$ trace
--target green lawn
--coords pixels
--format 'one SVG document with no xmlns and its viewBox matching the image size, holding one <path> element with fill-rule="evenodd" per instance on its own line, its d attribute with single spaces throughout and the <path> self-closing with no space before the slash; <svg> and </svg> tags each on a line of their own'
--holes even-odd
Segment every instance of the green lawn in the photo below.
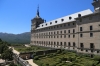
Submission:
<svg viewBox="0 0 100 66">
<path fill-rule="evenodd" d="M 17 46 L 13 48 L 16 48 L 14 49 L 20 52 L 24 52 L 35 51 L 43 50 L 47 50 L 49 48 L 35 46 L 28 47 L 22 46 Z"/>
<path fill-rule="evenodd" d="M 33 61 L 40 66 L 100 66 L 100 56 L 96 56 L 93 58 L 91 58 L 85 55 L 76 55 L 76 53 L 65 51 L 64 51 L 60 53 L 55 53 L 44 56 L 38 56 L 34 57 L 34 60 Z M 66 61 L 70 61 L 71 62 L 66 62 Z"/>
</svg>

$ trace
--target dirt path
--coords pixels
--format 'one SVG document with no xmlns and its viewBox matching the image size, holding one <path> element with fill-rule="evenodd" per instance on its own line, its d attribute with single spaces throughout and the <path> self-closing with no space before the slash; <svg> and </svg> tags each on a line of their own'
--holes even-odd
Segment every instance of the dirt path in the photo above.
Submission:
<svg viewBox="0 0 100 66">
<path fill-rule="evenodd" d="M 4 63 L 6 61 L 1 59 L 0 58 L 0 63 Z"/>
<path fill-rule="evenodd" d="M 25 60 L 29 62 L 29 64 L 31 64 L 33 66 L 39 66 L 37 64 L 33 63 L 33 59 L 28 59 L 30 60 Z"/>
<path fill-rule="evenodd" d="M 13 49 L 13 53 L 15 53 L 19 55 L 21 53 L 17 51 L 13 48 L 11 49 Z"/>
<path fill-rule="evenodd" d="M 33 62 L 33 59 L 30 59 L 25 61 L 28 61 L 30 65 L 35 66 L 39 66 Z M 15 47 L 11 48 L 13 49 L 13 53 L 15 53 L 19 55 L 21 53 L 17 51 L 13 48 Z M 9 48 L 10 48 L 10 47 L 9 46 Z"/>
</svg>

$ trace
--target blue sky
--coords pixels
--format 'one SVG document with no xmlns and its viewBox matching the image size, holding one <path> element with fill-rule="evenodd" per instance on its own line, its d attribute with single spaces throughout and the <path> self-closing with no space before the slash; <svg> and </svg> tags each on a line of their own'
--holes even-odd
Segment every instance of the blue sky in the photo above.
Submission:
<svg viewBox="0 0 100 66">
<path fill-rule="evenodd" d="M 93 0 L 0 0 L 0 32 L 18 34 L 25 32 L 29 32 L 31 29 L 31 19 L 35 17 L 36 16 L 36 12 L 38 4 L 39 4 L 40 16 L 45 19 L 47 20 L 45 21 L 50 21 L 61 17 L 66 16 L 70 14 L 72 14 L 83 10 L 90 9 L 93 11 L 93 6 L 91 4 Z"/>
</svg>

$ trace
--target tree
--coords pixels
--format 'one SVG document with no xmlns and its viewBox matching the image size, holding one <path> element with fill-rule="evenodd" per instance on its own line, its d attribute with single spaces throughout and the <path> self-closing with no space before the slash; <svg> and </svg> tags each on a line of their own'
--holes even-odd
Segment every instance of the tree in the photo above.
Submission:
<svg viewBox="0 0 100 66">
<path fill-rule="evenodd" d="M 0 44 L 0 54 L 2 54 L 5 50 L 9 49 L 8 48 L 7 44 Z"/>
<path fill-rule="evenodd" d="M 0 37 L 0 42 L 2 42 L 1 38 Z"/>
<path fill-rule="evenodd" d="M 1 58 L 5 60 L 5 62 L 9 60 L 13 60 L 13 56 L 12 58 L 13 54 L 12 49 L 7 49 L 9 50 L 3 51 L 5 52 L 1 54 Z"/>
</svg>

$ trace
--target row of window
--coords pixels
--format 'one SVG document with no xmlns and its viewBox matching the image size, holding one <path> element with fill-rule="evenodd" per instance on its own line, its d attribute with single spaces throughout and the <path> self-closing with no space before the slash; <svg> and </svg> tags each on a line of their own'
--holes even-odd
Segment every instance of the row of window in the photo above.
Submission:
<svg viewBox="0 0 100 66">
<path fill-rule="evenodd" d="M 92 54 L 94 51 L 95 50 L 91 50 Z M 84 50 L 87 52 L 88 52 L 88 50 Z M 100 51 L 97 51 L 98 54 Z M 83 51 L 83 49 L 80 50 Z"/>
<path fill-rule="evenodd" d="M 90 30 L 93 30 L 93 26 L 90 26 Z M 83 29 L 84 28 L 80 27 L 80 31 L 83 31 Z"/>
<path fill-rule="evenodd" d="M 56 31 L 52 32 L 50 32 L 46 33 L 48 32 L 39 34 L 34 34 L 34 36 L 37 35 L 37 36 L 40 35 L 48 35 L 52 34 L 50 35 L 55 34 L 60 34 L 65 33 L 63 34 L 67 33 L 66 30 L 62 31 L 63 30 L 59 31 L 55 32 Z M 73 29 L 73 33 L 75 33 L 75 29 Z M 71 33 L 70 29 L 69 31 L 68 29 L 68 33 Z"/>
<path fill-rule="evenodd" d="M 63 42 L 52 42 L 48 41 L 50 42 L 44 41 L 34 41 L 35 44 L 46 44 L 51 45 L 55 44 L 53 45 L 63 46 L 67 46 L 67 43 L 65 41 L 63 45 Z M 73 44 L 73 45 L 70 44 L 72 43 L 68 42 L 68 46 L 73 46 L 75 47 L 76 45 L 74 41 Z"/>
<path fill-rule="evenodd" d="M 75 48 L 76 45 L 74 41 L 72 45 L 69 41 L 68 44 L 68 45 L 67 44 L 67 42 L 64 42 L 64 45 L 63 42 L 56 42 L 44 41 L 34 41 L 35 44 L 41 44 L 54 45 L 62 46 L 74 46 Z M 94 49 L 95 48 L 94 43 L 90 43 L 90 49 Z M 80 48 L 84 48 L 84 44 L 82 43 L 80 43 Z"/>
<path fill-rule="evenodd" d="M 56 36 L 55 34 L 54 36 L 52 35 L 50 36 L 32 36 L 35 38 L 57 38 L 55 37 L 59 38 L 63 38 L 63 36 L 64 36 L 65 39 L 67 35 L 58 35 Z M 70 38 L 70 35 L 68 35 L 68 38 Z M 75 38 L 75 35 L 73 35 L 73 38 Z"/>
<path fill-rule="evenodd" d="M 93 33 L 90 33 L 90 37 L 93 37 Z M 80 37 L 83 37 L 83 34 L 81 32 Z"/>
<path fill-rule="evenodd" d="M 68 23 L 68 26 L 70 26 L 70 23 Z M 45 25 L 47 26 L 47 22 Z M 57 23 L 57 21 L 54 22 Z M 52 22 L 49 23 L 52 24 Z M 75 24 L 74 22 L 73 25 Z M 42 27 L 44 26 L 43 24 Z M 63 19 L 62 18 L 62 20 L 63 20 Z M 65 26 L 65 25 L 64 24 L 64 26 Z M 60 27 L 61 27 L 61 26 L 60 25 Z"/>
<path fill-rule="evenodd" d="M 95 48 L 94 43 L 90 43 L 90 49 L 94 49 Z M 80 48 L 84 48 L 84 44 L 82 43 L 80 43 Z"/>
<path fill-rule="evenodd" d="M 62 34 L 63 31 L 57 31 L 57 34 Z M 90 29 L 91 30 L 93 30 L 93 26 L 91 24 Z M 49 31 L 49 35 L 52 34 L 56 34 L 56 32 L 53 33 L 53 32 L 50 33 Z M 80 31 L 83 31 L 83 27 L 80 27 Z M 41 30 L 40 28 L 39 30 L 33 31 L 35 32 Z M 75 33 L 75 29 L 73 29 L 73 33 Z M 65 33 L 67 33 L 65 29 L 64 32 Z M 69 33 L 71 33 L 69 29 L 68 32 Z M 47 28 L 51 28 L 53 27 L 49 27 Z M 46 34 L 48 33 L 44 33 L 44 35 Z M 45 27 L 44 29 L 46 29 Z M 58 26 L 58 25 L 57 24 L 57 26 Z M 55 26 L 54 27 L 55 29 Z M 43 34 L 42 33 L 42 35 L 43 35 Z"/>
<path fill-rule="evenodd" d="M 35 38 L 63 38 L 63 36 L 64 36 L 65 39 L 67 35 L 54 35 L 53 37 L 53 35 L 49 36 L 45 36 L 47 35 L 43 36 L 32 36 Z M 93 33 L 90 33 L 90 37 L 93 37 Z M 83 36 L 83 34 L 80 34 L 81 39 Z M 75 34 L 73 34 L 73 38 L 75 38 Z M 70 38 L 70 35 L 68 35 L 68 38 Z"/>
<path fill-rule="evenodd" d="M 64 42 L 64 44 L 61 42 L 52 42 L 48 41 L 50 42 L 46 41 L 34 41 L 35 44 L 41 44 L 45 46 L 50 45 L 51 45 L 51 47 L 55 46 L 53 47 L 58 46 L 56 47 L 61 46 L 62 47 L 63 45 L 65 49 L 67 45 L 69 48 L 68 48 L 69 50 L 71 45 L 72 47 L 73 45 L 73 49 L 76 49 L 74 48 L 76 45 L 74 41 L 72 45 L 71 44 L 72 43 L 68 42 L 68 46 L 66 42 Z M 90 43 L 90 48 L 91 52 L 94 52 L 95 47 L 94 44 L 95 43 Z M 85 50 L 84 49 L 84 45 L 85 44 L 81 43 L 80 44 L 81 51 Z M 100 51 L 97 51 L 98 54 Z M 85 51 L 88 52 L 88 50 Z M 56 45 L 56 43 L 57 43 L 57 44 Z"/>
<path fill-rule="evenodd" d="M 71 23 L 65 24 L 67 23 L 63 24 L 53 26 L 40 29 L 35 30 L 37 31 L 41 31 L 46 30 L 54 29 L 62 27 L 71 26 Z M 72 25 L 75 25 L 75 23 L 72 23 Z M 46 23 L 46 25 L 47 25 L 47 24 Z M 43 25 L 42 24 L 42 26 L 43 26 Z"/>
<path fill-rule="evenodd" d="M 46 33 L 37 34 L 37 36 L 40 35 L 38 36 L 43 35 L 48 35 L 52 34 L 50 35 L 55 34 L 56 34 L 56 32 L 50 32 L 48 33 L 50 34 Z M 62 34 L 63 31 L 57 31 L 57 35 L 58 34 Z M 94 27 L 90 26 L 90 30 L 93 30 L 93 28 Z M 84 28 L 80 27 L 80 31 L 83 31 L 83 29 Z M 73 33 L 75 33 L 75 29 L 73 29 Z M 67 33 L 65 29 L 64 32 L 65 33 Z M 68 32 L 69 33 L 71 33 L 69 29 Z M 36 35 L 35 33 L 34 36 Z M 82 38 L 82 33 L 81 36 Z M 91 34 L 92 34 L 92 33 L 91 32 Z"/>
</svg>

